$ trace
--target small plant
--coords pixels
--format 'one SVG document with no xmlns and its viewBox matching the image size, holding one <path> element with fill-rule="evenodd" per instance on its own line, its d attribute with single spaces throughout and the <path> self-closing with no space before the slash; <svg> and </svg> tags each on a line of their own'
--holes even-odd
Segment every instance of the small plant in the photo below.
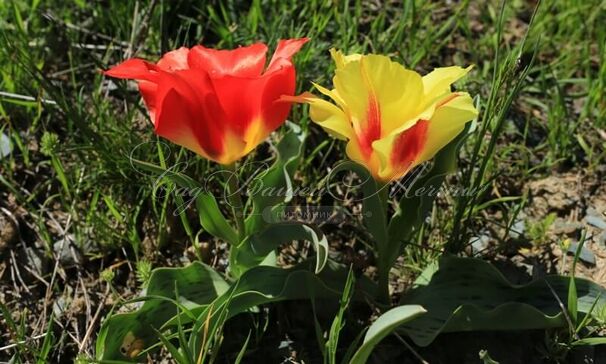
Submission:
<svg viewBox="0 0 606 364">
<path fill-rule="evenodd" d="M 472 68 L 450 67 L 438 68 L 423 77 L 382 55 L 344 55 L 339 51 L 332 49 L 331 54 L 336 66 L 333 90 L 316 85 L 321 93 L 331 98 L 331 103 L 310 94 L 286 99 L 310 104 L 311 119 L 336 137 L 347 141 L 347 153 L 350 159 L 364 167 L 367 172 L 352 164 L 343 164 L 335 170 L 349 169 L 359 173 L 364 181 L 363 213 L 365 225 L 372 237 L 379 279 L 379 294 L 383 302 L 389 302 L 389 273 L 402 249 L 402 243 L 415 225 L 423 217 L 413 218 L 415 207 L 405 195 L 396 205 L 396 213 L 391 219 L 388 215 L 389 193 L 388 184 L 406 175 L 415 167 L 431 159 L 458 136 L 465 128 L 466 123 L 476 117 L 478 113 L 469 94 L 464 92 L 451 92 L 451 84 L 466 75 Z M 421 201 L 419 205 L 429 205 L 434 197 L 419 189 L 411 194 Z M 457 148 L 447 150 L 452 156 L 456 155 Z"/>
<path fill-rule="evenodd" d="M 337 352 L 339 348 L 339 340 L 340 334 L 346 324 L 344 316 L 352 299 L 354 291 L 355 278 L 353 272 L 350 267 L 340 301 L 339 309 L 333 321 L 327 334 L 323 332 L 321 323 L 315 318 L 316 336 L 319 342 L 319 346 L 323 355 L 324 364 L 337 364 Z M 360 337 L 350 344 L 350 349 L 342 360 L 341 363 L 348 363 L 350 358 L 358 344 Z M 314 312 L 314 317 L 316 310 L 316 306 L 312 298 L 312 305 Z"/>
<path fill-rule="evenodd" d="M 551 227 L 555 221 L 557 217 L 557 213 L 550 213 L 542 220 L 528 223 L 528 235 L 532 242 L 537 246 L 549 242 L 548 233 Z"/>
<path fill-rule="evenodd" d="M 105 268 L 100 274 L 100 278 L 108 284 L 112 284 L 115 277 L 115 273 L 113 269 L 111 268 Z"/>
<path fill-rule="evenodd" d="M 586 241 L 586 232 L 583 232 L 575 253 L 570 272 L 566 310 L 563 311 L 567 318 L 569 329 L 566 341 L 560 343 L 566 348 L 565 353 L 571 349 L 576 347 L 606 344 L 606 338 L 594 336 L 604 328 L 604 323 L 600 324 L 600 313 L 603 312 L 604 304 L 602 300 L 602 293 L 599 294 L 592 303 L 588 311 L 579 315 L 579 299 L 577 287 L 577 281 L 575 277 L 576 269 L 581 252 Z"/>
<path fill-rule="evenodd" d="M 148 283 L 151 276 L 152 268 L 152 263 L 146 260 L 139 260 L 136 265 L 136 270 L 137 280 L 141 283 L 143 287 L 146 287 Z"/>
<path fill-rule="evenodd" d="M 283 195 L 271 196 L 256 194 L 248 201 L 243 201 L 244 191 L 239 185 L 240 175 L 236 162 L 248 154 L 274 130 L 284 123 L 290 108 L 289 103 L 278 99 L 293 93 L 295 85 L 295 69 L 291 59 L 309 39 L 301 38 L 280 41 L 270 63 L 264 71 L 266 46 L 260 43 L 230 51 L 217 51 L 200 46 L 177 49 L 166 54 L 155 64 L 138 59 L 131 59 L 106 71 L 107 76 L 137 80 L 157 134 L 195 152 L 202 157 L 218 163 L 223 167 L 218 175 L 223 177 L 223 196 L 232 213 L 232 223 L 224 216 L 215 197 L 208 187 L 185 175 L 147 162 L 133 160 L 140 168 L 158 173 L 193 194 L 192 200 L 198 210 L 201 225 L 209 233 L 231 245 L 229 272 L 232 278 L 237 278 L 248 269 L 260 264 L 271 264 L 273 250 L 281 243 L 297 239 L 311 240 L 319 252 L 318 270 L 324 265 L 326 257 L 326 241 L 318 230 L 303 224 L 270 224 L 265 216 L 267 211 L 276 211 L 282 203 L 290 199 L 291 179 L 300 157 L 304 137 L 299 128 L 293 125 L 277 147 L 278 157 L 274 165 L 255 178 L 255 185 L 286 191 Z M 264 246 L 254 246 L 264 234 L 278 239 Z M 243 104 L 240 93 L 245 91 L 251 93 Z"/>
<path fill-rule="evenodd" d="M 59 139 L 57 134 L 49 132 L 44 132 L 40 141 L 40 150 L 43 155 L 49 157 L 55 154 L 58 149 L 59 143 Z"/>
</svg>

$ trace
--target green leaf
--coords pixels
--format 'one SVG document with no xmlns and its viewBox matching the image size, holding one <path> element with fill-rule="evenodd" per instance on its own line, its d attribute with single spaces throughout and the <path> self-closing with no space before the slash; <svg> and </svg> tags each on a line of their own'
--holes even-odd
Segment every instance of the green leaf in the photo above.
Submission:
<svg viewBox="0 0 606 364">
<path fill-rule="evenodd" d="M 193 330 L 188 347 L 193 354 L 201 351 L 203 334 L 205 327 L 210 333 L 219 330 L 222 322 L 238 314 L 252 310 L 258 305 L 286 300 L 317 298 L 337 298 L 341 296 L 348 274 L 348 269 L 342 265 L 329 261 L 320 274 L 315 274 L 313 270 L 314 262 L 304 262 L 288 270 L 274 267 L 258 266 L 247 271 L 231 287 L 215 272 L 209 267 L 197 262 L 183 268 L 157 268 L 152 274 L 144 303 L 137 311 L 110 316 L 103 324 L 97 340 L 97 360 L 137 360 L 137 354 L 160 341 L 153 329 L 160 331 L 178 325 L 194 322 Z M 369 279 L 361 277 L 357 281 L 357 299 L 367 299 L 374 296 L 376 287 Z M 179 296 L 177 302 L 180 307 L 168 300 L 175 297 L 175 291 Z M 178 309 L 186 315 L 177 314 Z"/>
<path fill-rule="evenodd" d="M 240 364 L 242 361 L 246 353 L 247 348 L 250 340 L 251 334 L 252 333 L 250 330 L 245 341 L 242 347 L 235 360 L 234 359 L 234 364 Z"/>
<path fill-rule="evenodd" d="M 367 361 L 372 351 L 381 340 L 392 333 L 400 326 L 426 313 L 425 309 L 421 306 L 417 305 L 407 305 L 396 307 L 386 312 L 377 319 L 369 328 L 365 336 L 363 344 L 357 351 L 349 364 L 365 364 Z"/>
<path fill-rule="evenodd" d="M 311 262 L 305 262 L 290 269 L 265 266 L 257 266 L 245 272 L 236 283 L 231 286 L 230 290 L 226 292 L 214 302 L 213 306 L 217 307 L 224 303 L 229 304 L 230 317 L 246 311 L 255 306 L 267 303 L 286 300 L 333 297 L 340 298 L 348 275 L 348 269 L 344 266 L 328 260 L 327 268 L 318 274 L 313 271 Z M 368 294 L 372 293 L 374 285 L 367 279 L 359 279 L 362 291 Z M 227 300 L 231 295 L 231 300 Z"/>
<path fill-rule="evenodd" d="M 441 187 L 446 176 L 456 170 L 456 162 L 459 149 L 467 135 L 466 128 L 463 132 L 439 152 L 435 156 L 429 171 L 423 171 L 420 173 L 425 173 L 415 177 L 415 179 L 411 186 L 405 192 L 398 203 L 395 213 L 389 222 L 388 231 L 389 237 L 389 241 L 388 245 L 390 266 L 394 263 L 402 248 L 402 243 L 410 240 L 414 231 L 418 230 L 423 222 L 424 218 L 431 208 L 437 192 Z M 432 194 L 428 191 L 436 191 Z"/>
<path fill-rule="evenodd" d="M 362 190 L 363 196 L 362 204 L 364 213 L 363 218 L 364 223 L 375 241 L 378 249 L 382 249 L 382 247 L 387 241 L 386 204 L 385 200 L 382 197 L 382 193 L 387 192 L 387 186 L 383 186 L 376 182 L 365 167 L 352 161 L 344 161 L 335 167 L 330 175 L 336 175 L 342 171 L 351 171 L 358 175 L 362 182 L 360 186 Z"/>
<path fill-rule="evenodd" d="M 571 321 L 571 325 L 576 325 L 578 317 L 577 312 L 577 301 L 578 299 L 577 294 L 575 274 L 576 270 L 576 266 L 580 257 L 585 241 L 585 233 L 584 231 L 577 248 L 574 257 L 570 274 L 569 283 L 568 295 L 567 299 L 568 309 L 568 313 Z M 569 329 L 574 331 L 574 326 Z"/>
<path fill-rule="evenodd" d="M 53 326 L 54 319 L 54 314 L 51 313 L 50 318 L 47 324 L 47 331 L 43 342 L 36 359 L 36 364 L 43 364 L 48 363 L 49 359 L 48 357 L 55 343 L 55 338 L 52 330 Z"/>
<path fill-rule="evenodd" d="M 265 229 L 258 233 L 249 236 L 239 245 L 230 251 L 230 268 L 235 276 L 240 276 L 244 271 L 261 264 L 266 257 L 282 244 L 297 240 L 306 240 L 312 243 L 316 251 L 316 273 L 320 272 L 326 264 L 328 253 L 328 242 L 321 230 L 309 224 L 298 222 L 288 222 L 268 225 Z"/>
<path fill-rule="evenodd" d="M 191 362 L 188 357 L 181 352 L 164 334 L 156 329 L 157 328 L 151 327 L 153 331 L 160 340 L 164 346 L 168 351 L 176 362 L 180 364 L 190 364 Z"/>
<path fill-rule="evenodd" d="M 131 355 L 123 355 L 130 353 L 136 357 L 135 348 L 140 350 L 155 343 L 158 339 L 152 328 L 158 329 L 176 315 L 178 307 L 166 300 L 154 298 L 148 298 L 139 309 L 133 312 L 112 315 L 105 320 L 100 330 L 96 348 L 98 360 L 122 360 L 129 359 Z M 229 286 L 213 269 L 199 262 L 195 262 L 185 268 L 159 268 L 153 271 L 145 295 L 150 296 L 158 296 L 176 299 L 180 304 L 189 309 L 208 304 L 228 290 Z M 179 297 L 175 297 L 175 292 L 179 293 Z"/>
<path fill-rule="evenodd" d="M 18 29 L 21 33 L 25 33 L 26 31 L 26 27 L 22 18 L 21 13 L 18 6 L 16 2 L 12 4 L 14 5 L 13 6 L 14 22 L 18 25 Z"/>
<path fill-rule="evenodd" d="M 129 158 L 133 167 L 138 167 L 146 171 L 151 172 L 160 176 L 165 177 L 177 184 L 179 186 L 185 188 L 196 188 L 200 187 L 199 183 L 190 177 L 182 173 L 172 170 L 164 168 L 155 164 L 133 158 Z"/>
<path fill-rule="evenodd" d="M 57 178 L 60 182 L 63 189 L 68 197 L 72 196 L 71 195 L 71 192 L 70 185 L 61 161 L 59 158 L 53 155 L 52 157 L 51 155 L 51 164 L 57 175 Z"/>
<path fill-rule="evenodd" d="M 575 341 L 571 343 L 571 345 L 576 346 L 591 346 L 602 345 L 606 344 L 606 337 L 592 337 L 590 338 L 586 338 L 578 340 Z"/>
<path fill-rule="evenodd" d="M 245 272 L 231 288 L 209 306 L 202 307 L 192 331 L 200 333 L 204 327 L 206 319 L 210 314 L 215 321 L 214 312 L 219 312 L 225 309 L 229 312 L 228 318 L 250 310 L 259 305 L 287 300 L 310 299 L 337 299 L 342 296 L 342 292 L 347 280 L 349 270 L 342 265 L 329 261 L 324 270 L 319 274 L 315 274 L 312 269 L 313 263 L 305 262 L 290 269 L 284 269 L 266 266 L 257 266 Z M 362 277 L 357 279 L 357 299 L 362 300 L 374 296 L 376 287 L 369 279 Z M 200 342 L 191 342 L 190 347 L 195 348 L 200 346 Z M 201 335 L 191 335 L 192 340 L 200 340 Z M 192 310 L 194 313 L 198 310 Z"/>
<path fill-rule="evenodd" d="M 355 277 L 351 266 L 349 272 L 345 285 L 340 302 L 340 307 L 333 321 L 328 334 L 328 338 L 325 343 L 322 344 L 323 348 L 324 364 L 337 364 L 337 354 L 340 334 L 345 325 L 344 315 L 349 306 L 353 293 L 353 288 L 355 281 Z M 318 336 L 318 330 L 316 330 L 316 336 Z M 314 310 L 314 317 L 315 313 L 315 307 Z M 317 338 L 320 339 L 321 335 Z"/>
<path fill-rule="evenodd" d="M 238 235 L 236 231 L 228 222 L 221 212 L 214 196 L 211 194 L 204 192 L 199 192 L 196 198 L 196 205 L 198 212 L 201 226 L 208 232 L 214 236 L 224 240 L 231 244 L 232 246 L 238 244 Z"/>
<path fill-rule="evenodd" d="M 345 170 L 353 172 L 361 179 L 360 187 L 363 194 L 362 204 L 363 220 L 365 228 L 370 234 L 374 244 L 374 253 L 378 270 L 377 274 L 379 283 L 378 298 L 384 303 L 389 302 L 389 272 L 394 263 L 390 258 L 386 213 L 387 211 L 387 201 L 389 189 L 388 185 L 378 183 L 371 175 L 365 167 L 352 161 L 346 161 L 341 163 L 333 169 L 331 176 Z"/>
<path fill-rule="evenodd" d="M 255 233 L 264 228 L 268 224 L 263 218 L 266 209 L 276 210 L 280 208 L 282 204 L 291 200 L 293 196 L 292 178 L 299 164 L 303 149 L 305 134 L 299 126 L 290 122 L 285 123 L 289 129 L 284 135 L 276 147 L 277 151 L 277 158 L 273 165 L 254 179 L 252 186 L 251 197 L 253 205 L 251 214 L 247 217 L 245 222 L 247 235 Z M 264 189 L 270 189 L 274 193 L 264 193 Z M 275 191 L 282 191 L 278 193 Z"/>
<path fill-rule="evenodd" d="M 238 234 L 225 217 L 221 211 L 215 198 L 212 194 L 204 190 L 200 184 L 190 177 L 182 173 L 147 162 L 131 158 L 131 163 L 143 170 L 151 172 L 164 177 L 173 182 L 180 187 L 188 189 L 189 193 L 195 196 L 195 202 L 201 225 L 205 231 L 216 237 L 224 240 L 233 245 L 238 244 Z M 185 206 L 178 206 L 179 210 Z M 186 201 L 187 204 L 192 201 Z"/>
<path fill-rule="evenodd" d="M 568 293 L 569 277 L 559 276 L 551 276 L 523 285 L 513 285 L 492 265 L 482 260 L 470 258 L 444 257 L 429 266 L 417 279 L 413 288 L 402 297 L 401 304 L 420 304 L 427 310 L 427 314 L 401 327 L 400 330 L 408 335 L 419 346 L 428 346 L 440 332 L 448 332 L 486 330 L 517 330 L 565 327 L 567 323 L 559 304 L 550 287 L 554 290 L 560 301 L 565 302 Z M 584 315 L 591 311 L 596 300 L 599 299 L 598 307 L 603 306 L 606 301 L 599 298 L 604 296 L 605 289 L 590 281 L 577 278 L 576 283 L 578 300 L 577 304 L 578 312 Z"/>
</svg>

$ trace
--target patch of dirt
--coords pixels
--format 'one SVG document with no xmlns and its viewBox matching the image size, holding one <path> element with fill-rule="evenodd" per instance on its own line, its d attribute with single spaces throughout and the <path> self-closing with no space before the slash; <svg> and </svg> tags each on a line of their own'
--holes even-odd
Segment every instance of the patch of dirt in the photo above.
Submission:
<svg viewBox="0 0 606 364">
<path fill-rule="evenodd" d="M 590 279 L 606 287 L 606 186 L 600 181 L 604 178 L 600 173 L 590 174 L 586 172 L 571 171 L 562 173 L 554 172 L 551 176 L 530 181 L 519 187 L 517 194 L 525 193 L 528 197 L 525 205 L 513 222 L 509 222 L 511 211 L 485 211 L 482 220 L 488 222 L 470 239 L 468 254 L 482 256 L 493 261 L 512 283 L 524 283 L 548 274 L 568 274 L 574 255 L 581 239 L 585 236 L 585 241 L 576 270 L 576 275 Z M 516 191 L 510 191 L 514 196 Z"/>
<path fill-rule="evenodd" d="M 0 255 L 14 244 L 17 239 L 18 233 L 17 226 L 15 221 L 13 217 L 8 214 L 8 211 L 4 211 L 0 210 Z"/>
<path fill-rule="evenodd" d="M 543 224 L 544 232 L 544 242 L 532 241 L 532 248 L 527 252 L 534 256 L 540 254 L 550 250 L 556 258 L 555 264 L 558 272 L 567 273 L 571 264 L 572 257 L 584 233 L 585 243 L 579 259 L 583 264 L 577 265 L 577 274 L 593 280 L 599 284 L 606 285 L 606 186 L 600 182 L 602 176 L 576 172 L 551 175 L 546 178 L 529 182 L 526 186 L 529 196 L 529 200 L 524 212 L 527 227 Z M 540 236 L 529 236 L 536 239 Z"/>
<path fill-rule="evenodd" d="M 546 178 L 529 182 L 526 187 L 529 193 L 529 207 L 525 210 L 529 216 L 540 218 L 545 216 L 549 213 L 554 212 L 561 216 L 572 214 L 574 218 L 583 206 L 583 195 L 587 188 L 593 185 L 587 186 L 587 182 L 580 174 L 574 173 L 567 173 L 562 175 L 553 175 Z"/>
</svg>

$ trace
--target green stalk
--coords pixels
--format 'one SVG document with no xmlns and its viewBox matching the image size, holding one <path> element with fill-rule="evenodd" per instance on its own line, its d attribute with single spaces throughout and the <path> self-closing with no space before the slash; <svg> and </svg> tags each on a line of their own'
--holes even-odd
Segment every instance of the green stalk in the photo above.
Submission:
<svg viewBox="0 0 606 364">
<path fill-rule="evenodd" d="M 379 302 L 389 305 L 391 304 L 391 298 L 389 292 L 389 273 L 390 269 L 389 265 L 382 261 L 380 256 L 378 256 L 379 262 L 377 265 L 378 273 L 378 298 Z"/>
<path fill-rule="evenodd" d="M 240 243 L 245 238 L 244 207 L 242 200 L 241 192 L 239 190 L 239 181 L 237 177 L 237 172 L 236 164 L 234 163 L 225 166 L 225 170 L 230 172 L 227 180 L 228 196 L 228 201 L 231 207 L 233 216 L 235 221 Z"/>
<path fill-rule="evenodd" d="M 389 242 L 388 233 L 384 235 L 388 238 L 384 241 L 377 241 L 377 251 L 376 253 L 378 281 L 378 298 L 380 302 L 390 305 L 391 303 L 389 291 L 389 273 L 391 269 Z M 387 184 L 378 183 L 378 194 L 381 202 L 382 212 L 385 214 L 387 222 L 389 188 Z M 388 225 L 385 225 L 386 230 Z"/>
</svg>

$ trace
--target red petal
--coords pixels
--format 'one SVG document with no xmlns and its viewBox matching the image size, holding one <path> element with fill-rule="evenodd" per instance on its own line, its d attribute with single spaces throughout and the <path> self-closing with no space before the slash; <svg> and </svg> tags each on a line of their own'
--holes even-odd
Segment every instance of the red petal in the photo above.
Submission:
<svg viewBox="0 0 606 364">
<path fill-rule="evenodd" d="M 243 78 L 239 75 L 227 75 L 219 78 L 213 77 L 213 81 L 218 98 L 227 116 L 227 123 L 235 135 L 244 136 L 252 121 L 259 119 L 263 122 L 266 131 L 272 131 L 278 128 L 286 119 L 291 107 L 291 103 L 281 97 L 294 96 L 296 71 L 289 59 L 308 41 L 307 37 L 301 39 L 293 39 L 280 41 L 268 69 L 263 76 L 255 78 Z"/>
<path fill-rule="evenodd" d="M 427 135 L 427 130 L 429 125 L 429 121 L 420 119 L 415 125 L 408 129 L 398 136 L 394 143 L 391 156 L 391 161 L 395 170 L 406 170 L 412 165 L 422 150 L 425 144 Z"/>
<path fill-rule="evenodd" d="M 150 117 L 155 123 L 156 101 L 156 96 L 157 86 L 155 83 L 143 80 L 138 82 L 139 90 L 143 98 L 145 104 L 149 112 Z"/>
<path fill-rule="evenodd" d="M 246 47 L 242 47 L 232 50 L 218 50 L 206 48 L 203 46 L 196 46 L 191 49 L 188 56 L 188 62 L 190 67 L 205 70 L 214 76 L 229 75 L 243 77 L 258 77 L 261 73 L 265 64 L 265 56 L 268 48 L 262 43 L 258 43 Z"/>
<path fill-rule="evenodd" d="M 153 82 L 156 80 L 159 68 L 155 65 L 140 59 L 129 59 L 120 64 L 115 66 L 104 72 L 105 75 L 117 78 L 128 79 L 147 80 Z"/>
<path fill-rule="evenodd" d="M 300 38 L 296 39 L 280 40 L 270 62 L 270 63 L 266 72 L 271 72 L 277 69 L 283 65 L 282 59 L 289 61 L 301 48 L 305 43 L 309 41 L 309 38 Z"/>
<path fill-rule="evenodd" d="M 243 78 L 231 76 L 225 76 L 217 79 L 213 78 L 213 82 L 220 102 L 227 115 L 227 123 L 235 135 L 243 136 L 253 120 L 260 118 L 268 130 L 274 130 L 282 124 L 286 118 L 291 106 L 289 102 L 277 102 L 282 95 L 293 95 L 295 87 L 295 68 L 291 66 L 258 78 Z"/>
<path fill-rule="evenodd" d="M 273 72 L 268 78 L 264 86 L 264 90 L 261 102 L 261 117 L 268 131 L 273 131 L 283 124 L 289 114 L 291 107 L 291 103 L 281 101 L 282 96 L 290 96 L 294 95 L 295 89 L 295 67 L 287 67 L 278 72 Z"/>
<path fill-rule="evenodd" d="M 156 83 L 159 77 L 158 73 L 159 69 L 157 66 L 145 61 L 138 59 L 130 59 L 104 72 L 107 75 L 113 77 L 127 79 L 134 79 L 139 80 L 139 89 L 143 97 L 145 104 L 148 109 L 151 119 L 155 120 L 156 104 Z"/>
<path fill-rule="evenodd" d="M 161 136 L 211 159 L 218 160 L 223 151 L 224 127 L 225 115 L 218 102 L 211 82 L 206 72 L 199 70 L 184 70 L 173 73 L 163 73 L 159 80 L 157 94 L 157 118 L 155 122 L 156 133 Z"/>
<path fill-rule="evenodd" d="M 171 72 L 179 70 L 184 70 L 189 68 L 188 61 L 188 55 L 190 51 L 187 47 L 181 47 L 181 48 L 166 53 L 162 57 L 157 63 L 157 65 L 160 69 Z"/>
</svg>

